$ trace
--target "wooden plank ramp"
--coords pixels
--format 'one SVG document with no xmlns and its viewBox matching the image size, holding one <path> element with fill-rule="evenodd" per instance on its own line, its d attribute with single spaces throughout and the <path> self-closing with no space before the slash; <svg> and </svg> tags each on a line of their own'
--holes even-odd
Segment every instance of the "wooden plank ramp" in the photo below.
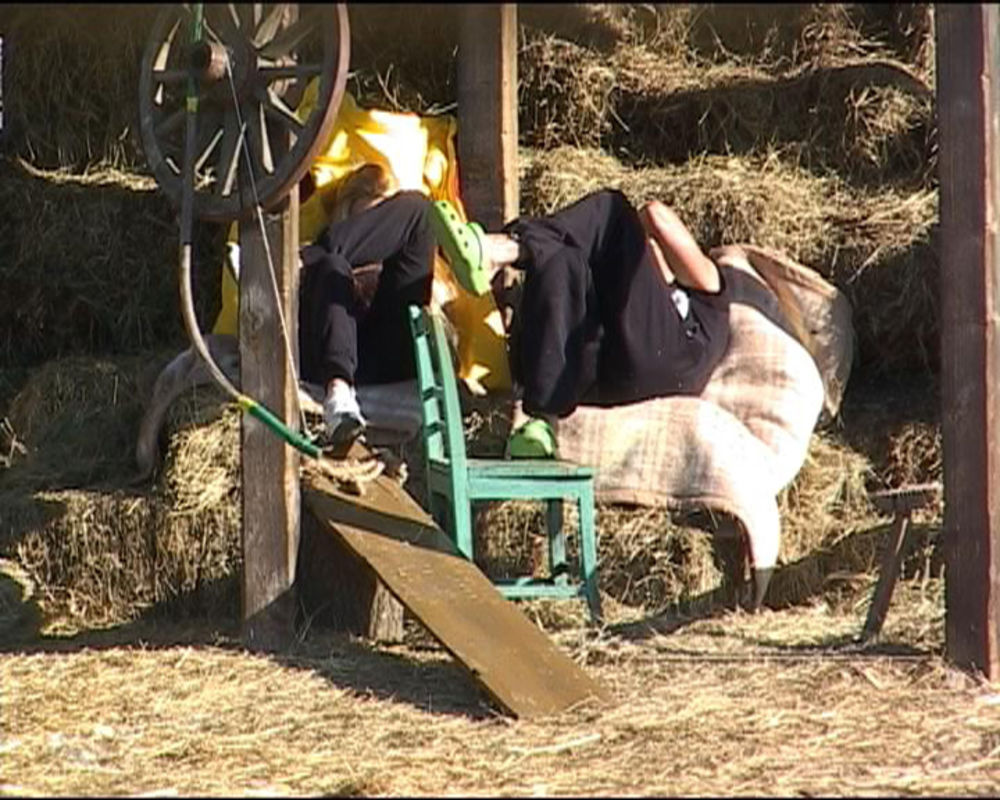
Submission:
<svg viewBox="0 0 1000 800">
<path fill-rule="evenodd" d="M 326 477 L 310 470 L 303 475 L 302 490 L 304 502 L 322 528 L 336 538 L 371 567 L 389 590 L 472 676 L 501 708 L 518 717 L 529 718 L 558 713 L 587 702 L 604 703 L 610 698 L 603 687 L 590 677 L 491 584 L 474 564 L 459 555 L 448 537 L 394 479 L 382 476 L 367 484 L 362 497 L 346 493 Z"/>
</svg>

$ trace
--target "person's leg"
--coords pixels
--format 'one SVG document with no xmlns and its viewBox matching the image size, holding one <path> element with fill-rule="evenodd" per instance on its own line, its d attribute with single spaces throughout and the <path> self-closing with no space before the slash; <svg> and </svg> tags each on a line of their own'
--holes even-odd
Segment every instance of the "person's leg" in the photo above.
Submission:
<svg viewBox="0 0 1000 800">
<path fill-rule="evenodd" d="M 505 226 L 504 231 L 514 236 L 527 252 L 528 260 L 537 263 L 546 261 L 561 248 L 571 246 L 580 250 L 590 267 L 602 306 L 621 297 L 636 270 L 646 265 L 646 235 L 637 211 L 619 190 L 601 190 L 588 195 L 569 206 L 543 218 L 521 217 Z"/>
<path fill-rule="evenodd" d="M 324 386 L 323 412 L 326 438 L 336 446 L 350 443 L 363 431 L 366 423 L 360 411 L 353 388 L 357 362 L 357 303 L 349 264 L 341 255 L 315 250 L 303 263 L 300 285 L 299 329 L 300 371 L 302 379 Z"/>
<path fill-rule="evenodd" d="M 334 378 L 353 383 L 357 366 L 357 347 L 356 302 L 350 264 L 340 255 L 326 252 L 317 249 L 303 259 L 299 292 L 299 335 L 300 373 L 304 380 L 326 387 Z"/>
<path fill-rule="evenodd" d="M 642 261 L 644 237 L 637 214 L 620 192 L 604 191 L 589 195 L 558 213 L 542 218 L 522 217 L 505 226 L 505 232 L 519 243 L 521 253 L 514 266 L 524 270 L 525 278 L 518 318 L 518 341 L 514 343 L 515 371 L 524 389 L 524 411 L 530 415 L 565 416 L 572 412 L 596 381 L 604 324 L 613 318 L 612 310 L 622 304 L 628 277 Z"/>
<path fill-rule="evenodd" d="M 516 340 L 512 342 L 513 368 L 523 388 L 523 408 L 528 415 L 562 417 L 571 413 L 596 380 L 597 356 L 600 344 L 600 327 L 593 278 L 585 258 L 579 249 L 568 245 L 552 249 L 544 262 L 527 261 L 522 296 L 519 310 Z"/>
<path fill-rule="evenodd" d="M 423 196 L 416 193 L 407 193 L 399 203 L 406 211 L 405 239 L 393 255 L 384 259 L 375 294 L 368 310 L 359 323 L 357 381 L 362 384 L 395 382 L 415 377 L 416 369 L 407 309 L 411 305 L 425 306 L 431 301 L 435 242 L 429 223 L 430 205 Z"/>
<path fill-rule="evenodd" d="M 426 227 L 430 201 L 421 192 L 410 190 L 393 195 L 373 206 L 327 227 L 313 243 L 303 248 L 303 260 L 313 251 L 318 250 L 341 255 L 353 268 L 398 257 L 406 262 L 424 257 L 420 237 L 414 238 L 414 229 Z"/>
<path fill-rule="evenodd" d="M 698 392 L 728 342 L 728 308 L 723 297 L 695 291 L 676 297 L 647 245 L 647 233 L 637 212 L 620 192 L 610 190 L 593 193 L 563 210 L 544 218 L 520 218 L 504 228 L 520 242 L 525 253 L 516 266 L 526 267 L 526 291 L 538 264 L 567 248 L 579 248 L 591 273 L 602 332 L 596 392 L 590 399 L 603 404 L 623 404 L 666 394 Z M 534 313 L 525 323 L 545 327 L 546 317 Z"/>
<path fill-rule="evenodd" d="M 430 296 L 433 250 L 426 219 L 429 201 L 417 192 L 404 192 L 389 198 L 377 205 L 329 226 L 313 245 L 302 248 L 303 274 L 300 291 L 300 357 L 304 379 L 322 384 L 327 394 L 323 410 L 332 439 L 357 436 L 365 425 L 356 401 L 354 385 L 370 373 L 394 376 L 400 372 L 399 361 L 412 375 L 412 354 L 406 326 L 406 307 L 410 302 L 426 303 Z M 352 275 L 353 269 L 375 261 L 384 263 L 375 297 L 359 331 L 360 308 Z M 383 335 L 397 345 L 380 347 L 373 353 L 359 342 L 359 335 L 367 342 L 378 342 Z M 405 349 L 400 350 L 400 331 L 406 332 Z"/>
</svg>

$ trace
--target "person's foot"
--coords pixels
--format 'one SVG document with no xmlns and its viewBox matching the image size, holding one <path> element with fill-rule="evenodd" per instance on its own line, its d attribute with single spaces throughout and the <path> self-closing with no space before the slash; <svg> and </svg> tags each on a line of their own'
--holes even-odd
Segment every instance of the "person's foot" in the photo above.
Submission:
<svg viewBox="0 0 1000 800">
<path fill-rule="evenodd" d="M 496 269 L 515 264 L 521 257 L 520 243 L 504 233 L 490 233 L 485 235 L 488 258 Z"/>
<path fill-rule="evenodd" d="M 367 424 L 361 412 L 353 386 L 340 379 L 335 379 L 330 383 L 323 405 L 324 427 L 324 439 L 336 448 L 351 445 L 364 431 Z"/>
<path fill-rule="evenodd" d="M 549 422 L 541 418 L 531 418 L 514 430 L 509 439 L 507 448 L 509 456 L 513 459 L 524 458 L 556 458 L 556 440 L 554 432 Z"/>
</svg>

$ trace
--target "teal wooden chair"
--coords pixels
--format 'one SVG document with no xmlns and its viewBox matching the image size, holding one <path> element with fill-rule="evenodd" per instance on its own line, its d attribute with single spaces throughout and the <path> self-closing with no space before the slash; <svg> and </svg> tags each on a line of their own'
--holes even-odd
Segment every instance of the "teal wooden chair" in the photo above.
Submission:
<svg viewBox="0 0 1000 800">
<path fill-rule="evenodd" d="M 409 308 L 423 416 L 423 439 L 431 515 L 451 537 L 462 554 L 473 561 L 472 501 L 515 499 L 545 501 L 550 574 L 546 579 L 527 577 L 493 581 L 507 598 L 585 598 L 593 621 L 601 619 L 595 528 L 593 469 L 554 459 L 483 459 L 467 457 L 459 398 L 451 352 L 441 319 L 431 311 L 413 306 Z M 570 581 L 562 511 L 565 498 L 578 504 L 580 581 Z"/>
</svg>

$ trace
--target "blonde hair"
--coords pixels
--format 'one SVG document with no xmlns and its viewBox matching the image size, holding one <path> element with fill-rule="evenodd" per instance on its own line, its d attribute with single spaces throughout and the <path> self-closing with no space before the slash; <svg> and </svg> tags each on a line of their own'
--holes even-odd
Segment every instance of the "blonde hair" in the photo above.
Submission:
<svg viewBox="0 0 1000 800">
<path fill-rule="evenodd" d="M 337 184 L 322 195 L 321 200 L 329 222 L 339 222 L 374 205 L 399 190 L 399 184 L 393 172 L 381 164 L 367 163 L 346 174 Z"/>
</svg>

